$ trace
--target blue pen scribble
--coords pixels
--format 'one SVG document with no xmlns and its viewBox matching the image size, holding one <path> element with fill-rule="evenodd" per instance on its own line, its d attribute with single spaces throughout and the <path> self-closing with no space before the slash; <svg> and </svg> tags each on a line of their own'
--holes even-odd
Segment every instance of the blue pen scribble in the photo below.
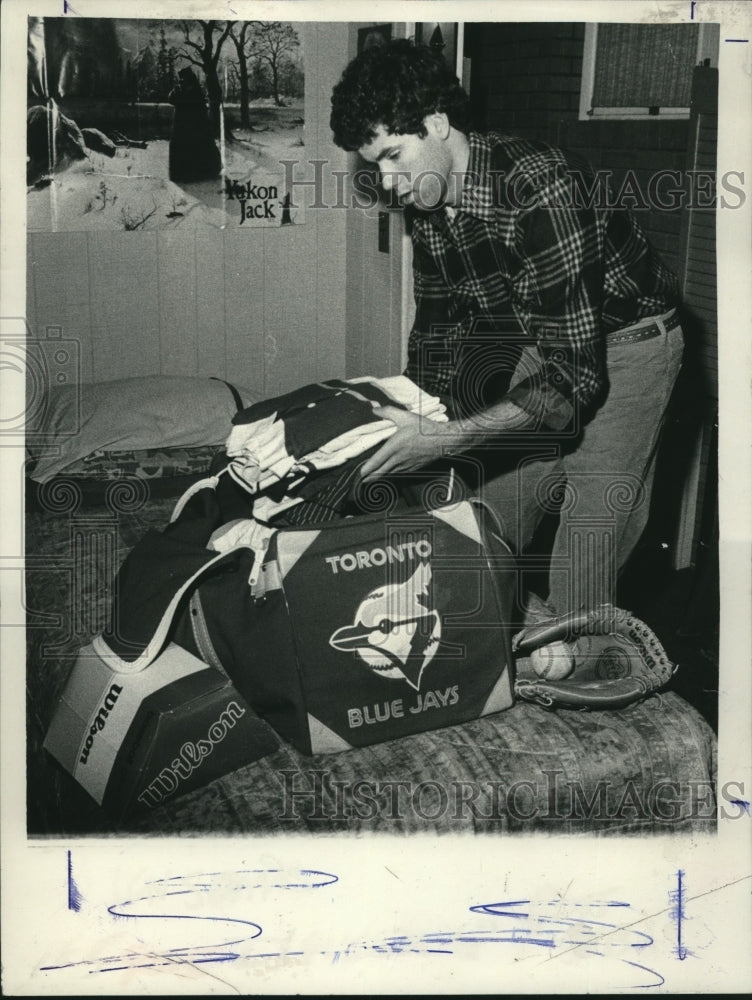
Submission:
<svg viewBox="0 0 752 1000">
<path fill-rule="evenodd" d="M 314 889 L 332 885 L 338 881 L 338 875 L 307 869 L 286 872 L 280 869 L 241 869 L 231 872 L 216 872 L 164 877 L 144 884 L 152 889 L 148 894 L 108 906 L 105 910 L 118 921 L 158 921 L 163 935 L 167 928 L 186 935 L 191 929 L 200 935 L 201 944 L 181 944 L 158 953 L 130 952 L 87 960 L 41 967 L 43 972 L 87 966 L 89 972 L 109 972 L 127 969 L 167 966 L 179 962 L 198 964 L 236 961 L 244 956 L 237 950 L 238 946 L 257 938 L 264 932 L 261 925 L 253 920 L 220 915 L 204 915 L 188 912 L 191 901 L 189 897 L 209 894 L 218 889 L 235 892 L 258 890 L 291 890 Z M 275 957 L 301 955 L 300 951 L 266 953 Z M 209 934 L 219 933 L 220 940 L 206 941 Z"/>
<path fill-rule="evenodd" d="M 68 909 L 77 912 L 81 911 L 82 897 L 74 878 L 73 875 L 72 852 L 68 849 L 67 856 L 67 881 L 68 903 Z"/>
<path fill-rule="evenodd" d="M 666 981 L 659 972 L 636 960 L 636 949 L 648 949 L 655 943 L 652 936 L 629 925 L 623 926 L 606 919 L 595 919 L 624 913 L 629 917 L 630 903 L 619 901 L 581 903 L 558 900 L 540 901 L 526 899 L 472 905 L 468 911 L 478 917 L 507 917 L 499 925 L 438 931 L 413 935 L 394 935 L 379 941 L 353 942 L 333 953 L 333 961 L 365 953 L 389 957 L 411 954 L 437 955 L 440 962 L 444 957 L 460 955 L 468 946 L 485 948 L 509 945 L 543 949 L 552 957 L 579 948 L 585 964 L 588 960 L 615 960 L 630 971 L 632 980 L 636 969 L 640 974 L 638 981 L 619 984 L 638 989 L 659 987 Z M 512 926 L 506 921 L 511 918 L 515 919 Z"/>
<path fill-rule="evenodd" d="M 642 988 L 650 988 L 660 986 L 665 983 L 665 978 L 656 971 L 638 963 L 630 961 L 626 959 L 621 959 L 625 964 L 656 977 L 654 982 L 637 984 L 631 983 L 619 984 L 623 988 L 635 988 L 635 986 Z"/>
<path fill-rule="evenodd" d="M 631 926 L 620 926 L 608 918 L 618 912 L 631 909 L 628 902 L 617 900 L 596 901 L 585 903 L 556 900 L 538 902 L 528 899 L 476 904 L 469 908 L 472 913 L 504 919 L 505 934 L 495 937 L 487 935 L 483 938 L 476 936 L 476 940 L 503 942 L 546 948 L 551 951 L 583 948 L 583 953 L 601 958 L 616 958 L 626 965 L 646 973 L 652 981 L 628 984 L 637 988 L 647 988 L 661 986 L 665 980 L 658 972 L 631 959 L 632 949 L 651 947 L 654 942 L 652 936 Z M 583 946 L 597 943 L 598 949 Z M 514 927 L 508 924 L 511 920 L 515 921 Z"/>
<path fill-rule="evenodd" d="M 683 927 L 686 916 L 685 901 L 684 870 L 678 869 L 676 875 L 676 888 L 669 893 L 673 906 L 670 912 L 676 926 L 676 942 L 675 953 L 680 961 L 684 961 L 690 953 L 683 942 Z"/>
<path fill-rule="evenodd" d="M 630 903 L 618 900 L 590 901 L 515 899 L 471 904 L 452 929 L 394 934 L 379 940 L 329 942 L 325 918 L 321 923 L 322 939 L 306 953 L 297 942 L 284 940 L 287 948 L 275 948 L 274 929 L 264 926 L 247 911 L 255 893 L 261 902 L 277 891 L 298 892 L 336 885 L 338 875 L 307 868 L 287 870 L 269 868 L 168 875 L 143 884 L 143 891 L 132 898 L 102 908 L 111 919 L 136 928 L 138 946 L 120 953 L 44 966 L 44 972 L 78 968 L 91 974 L 139 969 L 165 968 L 177 964 L 237 963 L 254 959 L 260 961 L 325 956 L 335 965 L 368 953 L 396 961 L 403 955 L 431 955 L 438 963 L 472 949 L 505 948 L 542 950 L 548 958 L 576 950 L 585 964 L 617 961 L 615 976 L 621 968 L 632 981 L 616 984 L 641 989 L 663 985 L 664 978 L 637 958 L 654 943 L 650 935 L 636 929 Z M 238 893 L 243 906 L 242 917 L 230 916 L 225 908 L 228 904 L 228 893 Z M 69 854 L 69 896 L 75 884 Z M 149 926 L 155 929 L 154 945 L 149 947 Z M 219 913 L 196 912 L 214 904 Z M 264 946 L 256 949 L 252 943 L 264 936 Z M 683 899 L 677 899 L 677 911 L 682 913 Z"/>
<path fill-rule="evenodd" d="M 744 810 L 748 816 L 751 814 L 750 809 L 750 803 L 748 800 L 738 799 L 730 799 L 729 804 L 737 806 Z"/>
</svg>

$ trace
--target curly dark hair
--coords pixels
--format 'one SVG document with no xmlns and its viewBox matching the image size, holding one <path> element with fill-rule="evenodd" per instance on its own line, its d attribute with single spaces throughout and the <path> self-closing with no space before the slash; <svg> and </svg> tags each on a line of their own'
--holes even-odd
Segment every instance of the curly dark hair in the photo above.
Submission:
<svg viewBox="0 0 752 1000">
<path fill-rule="evenodd" d="M 444 59 L 429 48 L 403 38 L 367 48 L 348 65 L 333 91 L 330 124 L 336 145 L 352 152 L 373 141 L 378 124 L 391 134 L 417 134 L 420 138 L 426 135 L 424 118 L 437 111 L 445 113 L 454 128 L 466 131 L 468 115 L 468 97 Z"/>
</svg>

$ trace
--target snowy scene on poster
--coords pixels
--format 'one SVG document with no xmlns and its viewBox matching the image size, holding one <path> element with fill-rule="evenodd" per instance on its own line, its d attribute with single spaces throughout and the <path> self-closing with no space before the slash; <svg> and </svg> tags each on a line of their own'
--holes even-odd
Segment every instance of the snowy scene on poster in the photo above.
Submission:
<svg viewBox="0 0 752 1000">
<path fill-rule="evenodd" d="M 198 225 L 251 228 L 301 224 L 304 214 L 287 193 L 284 181 L 302 155 L 304 143 L 304 64 L 301 26 L 289 22 L 200 20 L 75 19 L 29 18 L 28 47 L 27 174 L 27 221 L 29 231 L 147 230 Z"/>
</svg>

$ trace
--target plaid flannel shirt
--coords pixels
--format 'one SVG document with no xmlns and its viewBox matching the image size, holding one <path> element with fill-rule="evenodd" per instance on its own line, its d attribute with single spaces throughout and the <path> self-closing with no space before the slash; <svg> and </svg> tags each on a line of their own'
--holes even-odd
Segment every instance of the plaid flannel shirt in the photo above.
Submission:
<svg viewBox="0 0 752 1000">
<path fill-rule="evenodd" d="M 678 288 L 674 275 L 659 262 L 640 227 L 627 209 L 610 207 L 595 195 L 595 202 L 588 205 L 587 190 L 597 180 L 588 164 L 545 144 L 492 133 L 485 136 L 469 133 L 470 155 L 459 208 L 414 214 L 412 231 L 416 314 L 409 341 L 406 374 L 431 394 L 439 395 L 456 414 L 476 411 L 503 397 L 509 399 L 534 419 L 536 427 L 554 431 L 569 429 L 599 405 L 608 386 L 604 334 L 667 311 L 676 304 Z M 525 346 L 535 343 L 541 364 L 510 388 L 509 381 Z"/>
</svg>

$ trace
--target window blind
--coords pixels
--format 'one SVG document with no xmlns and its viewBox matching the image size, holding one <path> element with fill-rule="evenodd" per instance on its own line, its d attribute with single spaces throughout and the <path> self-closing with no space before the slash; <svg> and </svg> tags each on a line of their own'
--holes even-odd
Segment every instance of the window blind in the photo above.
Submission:
<svg viewBox="0 0 752 1000">
<path fill-rule="evenodd" d="M 649 24 L 599 24 L 598 28 L 592 104 L 592 108 L 645 107 L 689 107 L 692 73 L 697 58 L 698 44 L 698 26 L 694 24 L 661 25 Z"/>
</svg>

